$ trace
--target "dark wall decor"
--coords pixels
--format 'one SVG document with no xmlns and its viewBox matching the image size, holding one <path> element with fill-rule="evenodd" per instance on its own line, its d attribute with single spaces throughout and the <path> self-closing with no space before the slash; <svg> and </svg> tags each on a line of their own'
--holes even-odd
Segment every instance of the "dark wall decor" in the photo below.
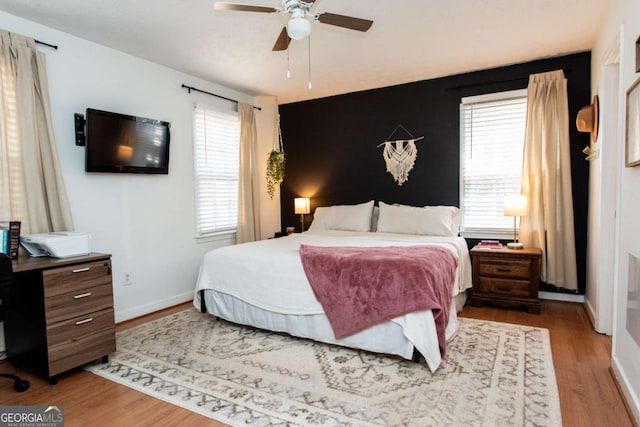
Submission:
<svg viewBox="0 0 640 427">
<path fill-rule="evenodd" d="M 563 69 L 568 81 L 569 119 L 572 124 L 581 107 L 590 103 L 590 51 L 575 54 L 452 76 L 295 103 L 280 105 L 282 138 L 287 148 L 287 172 L 281 188 L 282 229 L 299 224 L 298 217 L 294 214 L 293 201 L 294 197 L 311 197 L 311 213 L 318 206 L 361 203 L 371 200 L 420 206 L 442 204 L 459 206 L 460 125 L 459 106 L 462 97 L 526 88 L 530 74 Z M 572 182 L 579 291 L 584 294 L 586 279 L 586 254 L 588 191 L 588 162 L 584 162 L 581 148 L 589 144 L 589 135 L 578 131 L 574 125 L 570 125 Z M 399 186 L 386 170 L 381 147 L 377 147 L 399 123 L 424 138 L 417 145 L 418 155 L 408 181 Z"/>
</svg>

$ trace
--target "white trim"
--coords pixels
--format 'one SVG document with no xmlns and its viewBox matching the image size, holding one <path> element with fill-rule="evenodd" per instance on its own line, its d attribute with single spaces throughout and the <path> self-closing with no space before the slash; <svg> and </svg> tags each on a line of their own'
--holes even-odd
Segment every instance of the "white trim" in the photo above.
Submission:
<svg viewBox="0 0 640 427">
<path fill-rule="evenodd" d="M 596 331 L 602 333 L 595 328 L 596 322 L 596 315 L 595 310 L 590 300 L 585 297 L 584 305 L 587 316 L 588 316 L 592 326 Z M 610 335 L 612 334 L 608 334 L 606 335 Z"/>
<path fill-rule="evenodd" d="M 624 369 L 622 369 L 616 356 L 614 354 L 611 359 L 611 368 L 614 376 L 626 402 L 628 408 L 636 423 L 640 423 L 640 402 L 637 395 L 633 391 L 633 387 L 629 384 L 629 380 L 624 373 Z"/>
<path fill-rule="evenodd" d="M 625 132 L 622 131 L 618 133 L 618 147 L 622 147 L 617 151 L 616 184 L 616 204 L 614 224 L 614 242 L 613 303 L 612 330 L 612 361 L 616 354 L 618 337 L 620 333 L 618 321 L 619 300 L 620 284 L 620 242 L 621 226 L 620 215 L 622 204 L 622 174 L 625 163 L 625 143 Z M 618 129 L 626 129 L 626 92 L 624 76 L 624 69 L 626 65 L 624 53 L 619 57 L 618 102 Z M 619 50 L 622 54 L 625 50 L 624 38 L 625 40 L 624 24 L 621 24 L 618 31 Z"/>
<path fill-rule="evenodd" d="M 194 296 L 194 291 L 190 291 L 178 295 L 160 300 L 153 301 L 153 302 L 125 310 L 115 310 L 115 323 L 118 323 L 138 317 L 151 313 L 189 301 L 193 300 Z"/>
<path fill-rule="evenodd" d="M 563 301 L 569 302 L 584 303 L 585 301 L 584 295 L 580 295 L 560 293 L 552 292 L 540 291 L 538 294 L 540 299 L 548 300 Z"/>
<path fill-rule="evenodd" d="M 513 230 L 512 228 L 508 230 L 490 229 L 467 229 L 469 230 L 461 229 L 460 234 L 462 237 L 474 239 L 496 239 L 500 240 L 513 241 Z"/>
<path fill-rule="evenodd" d="M 236 235 L 236 231 L 230 232 L 226 232 L 212 233 L 200 235 L 195 234 L 194 238 L 197 244 L 213 242 L 222 241 L 227 240 L 231 242 L 230 244 L 235 244 Z"/>
<path fill-rule="evenodd" d="M 618 63 L 609 62 L 600 66 L 600 134 L 597 143 L 591 144 L 599 149 L 599 158 L 590 163 L 590 186 L 589 197 L 590 201 L 588 245 L 588 255 L 587 262 L 590 267 L 587 273 L 587 299 L 591 300 L 594 317 L 593 327 L 597 332 L 611 335 L 613 331 L 613 293 L 613 285 L 615 281 L 615 266 L 617 262 L 615 258 L 616 238 L 615 213 L 617 202 L 617 184 L 618 152 L 623 145 L 619 145 L 621 129 L 619 125 L 619 92 L 620 68 Z M 617 45 L 609 54 L 610 58 L 619 58 Z"/>
</svg>

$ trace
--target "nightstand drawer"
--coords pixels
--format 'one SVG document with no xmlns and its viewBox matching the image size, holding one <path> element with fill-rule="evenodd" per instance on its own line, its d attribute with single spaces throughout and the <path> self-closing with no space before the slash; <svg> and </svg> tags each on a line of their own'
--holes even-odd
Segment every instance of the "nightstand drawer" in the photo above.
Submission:
<svg viewBox="0 0 640 427">
<path fill-rule="evenodd" d="M 82 291 L 88 288 L 104 285 L 111 285 L 111 265 L 110 261 L 98 261 L 47 270 L 43 272 L 43 284 L 45 297 L 49 297 L 62 294 Z"/>
<path fill-rule="evenodd" d="M 487 276 L 507 278 L 512 278 L 529 279 L 530 276 L 531 260 L 519 260 L 511 259 L 509 260 L 497 258 L 483 258 L 479 265 L 479 272 L 480 276 Z"/>
<path fill-rule="evenodd" d="M 513 280 L 485 277 L 479 277 L 479 291 L 483 293 L 514 296 L 524 297 L 528 297 L 530 293 L 530 282 L 526 280 Z"/>
<path fill-rule="evenodd" d="M 66 341 L 75 341 L 85 335 L 90 335 L 103 330 L 110 330 L 113 335 L 115 330 L 114 323 L 114 314 L 113 309 L 108 309 L 97 312 L 87 314 L 59 322 L 53 325 L 47 326 L 47 342 L 49 346 L 60 344 Z"/>
<path fill-rule="evenodd" d="M 68 293 L 51 297 L 45 299 L 46 323 L 51 325 L 60 321 L 109 308 L 113 306 L 112 286 L 109 284 L 92 288 L 80 290 L 76 292 Z"/>
</svg>

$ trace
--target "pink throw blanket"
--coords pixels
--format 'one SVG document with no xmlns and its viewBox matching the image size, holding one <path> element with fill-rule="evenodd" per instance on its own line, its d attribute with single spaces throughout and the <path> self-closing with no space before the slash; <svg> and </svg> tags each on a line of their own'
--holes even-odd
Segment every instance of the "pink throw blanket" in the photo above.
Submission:
<svg viewBox="0 0 640 427">
<path fill-rule="evenodd" d="M 418 310 L 432 309 L 435 321 L 441 354 L 445 355 L 446 344 L 445 331 L 448 323 L 453 284 L 458 262 L 456 257 L 448 250 L 435 246 L 350 247 L 325 247 L 301 245 L 300 251 L 303 267 L 316 297 L 323 307 L 333 329 L 335 337 L 339 339 L 360 331 L 381 322 Z"/>
</svg>

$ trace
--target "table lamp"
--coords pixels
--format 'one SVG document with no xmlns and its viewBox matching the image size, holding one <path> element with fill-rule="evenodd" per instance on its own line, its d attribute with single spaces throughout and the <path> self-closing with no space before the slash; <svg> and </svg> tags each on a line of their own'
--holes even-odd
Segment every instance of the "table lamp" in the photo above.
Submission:
<svg viewBox="0 0 640 427">
<path fill-rule="evenodd" d="M 523 249 L 524 245 L 517 241 L 516 218 L 526 215 L 527 203 L 527 199 L 525 195 L 510 195 L 505 197 L 504 204 L 504 216 L 514 216 L 514 241 L 507 244 L 507 247 L 511 249 Z"/>
<path fill-rule="evenodd" d="M 301 216 L 300 222 L 301 220 L 301 231 L 304 232 L 304 215 L 310 213 L 310 198 L 294 198 L 294 213 Z"/>
</svg>

